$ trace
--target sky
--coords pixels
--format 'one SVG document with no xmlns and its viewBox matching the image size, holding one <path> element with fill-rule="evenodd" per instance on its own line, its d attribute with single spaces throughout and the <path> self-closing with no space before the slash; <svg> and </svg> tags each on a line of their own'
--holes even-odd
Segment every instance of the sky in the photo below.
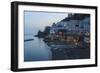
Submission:
<svg viewBox="0 0 100 73">
<path fill-rule="evenodd" d="M 68 16 L 68 13 L 52 12 L 43 12 L 29 11 L 24 11 L 24 26 L 25 24 L 24 29 L 24 34 L 31 34 L 36 35 L 38 31 L 39 30 L 43 31 L 45 27 L 46 26 L 50 26 L 54 23 L 56 23 L 60 21 Z"/>
</svg>

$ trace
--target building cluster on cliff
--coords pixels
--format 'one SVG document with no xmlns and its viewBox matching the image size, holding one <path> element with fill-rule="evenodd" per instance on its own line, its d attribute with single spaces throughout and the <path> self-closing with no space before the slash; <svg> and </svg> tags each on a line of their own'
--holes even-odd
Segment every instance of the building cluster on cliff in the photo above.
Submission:
<svg viewBox="0 0 100 73">
<path fill-rule="evenodd" d="M 68 14 L 68 17 L 67 17 L 59 22 L 51 24 L 53 25 L 51 26 L 46 27 L 45 33 L 47 30 L 47 34 L 46 32 L 45 35 L 46 33 L 45 38 L 52 40 L 59 40 L 70 41 L 74 42 L 75 40 L 75 42 L 84 41 L 88 43 L 90 43 L 90 14 Z"/>
<path fill-rule="evenodd" d="M 50 34 L 55 34 L 60 32 L 60 30 L 65 31 L 66 34 L 69 34 L 67 33 L 72 34 L 76 34 L 74 35 L 79 34 L 83 32 L 84 33 L 89 33 L 90 31 L 90 15 L 88 14 L 69 14 L 68 17 L 55 24 L 54 22 L 53 25 L 52 25 L 50 30 Z"/>
<path fill-rule="evenodd" d="M 57 39 L 57 37 L 62 37 L 59 39 L 66 38 L 68 42 L 68 40 L 73 40 L 74 37 L 74 40 L 76 36 L 77 40 L 81 40 L 80 39 L 84 41 L 89 43 L 90 39 L 90 15 L 88 14 L 68 14 L 68 17 L 67 17 L 59 22 L 58 22 L 55 24 L 54 22 L 50 28 L 50 31 L 49 35 L 50 33 L 49 37 L 53 39 Z"/>
</svg>

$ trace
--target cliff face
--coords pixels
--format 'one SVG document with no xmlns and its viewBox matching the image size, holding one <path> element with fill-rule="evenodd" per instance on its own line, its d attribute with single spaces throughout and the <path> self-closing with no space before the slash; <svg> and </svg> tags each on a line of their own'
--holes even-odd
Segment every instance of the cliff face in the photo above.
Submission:
<svg viewBox="0 0 100 73">
<path fill-rule="evenodd" d="M 37 34 L 36 36 L 35 34 L 36 37 L 43 38 L 49 35 L 50 30 L 50 26 L 46 26 L 43 32 L 39 30 Z"/>
<path fill-rule="evenodd" d="M 90 14 L 73 14 L 72 16 L 68 17 L 67 17 L 64 19 L 60 21 L 64 21 L 75 20 L 82 20 L 86 18 L 86 17 L 90 17 Z"/>
<path fill-rule="evenodd" d="M 39 31 L 38 32 L 36 36 L 40 38 L 44 38 L 49 36 L 52 35 L 52 36 L 55 35 L 63 34 L 64 35 L 75 35 L 73 36 L 78 35 L 82 34 L 80 33 L 84 33 L 84 34 L 88 32 L 89 34 L 90 30 L 90 15 L 88 14 L 74 14 L 70 15 L 69 17 L 67 17 L 59 22 L 57 23 L 53 23 L 51 27 L 50 26 L 46 26 L 43 32 Z"/>
</svg>

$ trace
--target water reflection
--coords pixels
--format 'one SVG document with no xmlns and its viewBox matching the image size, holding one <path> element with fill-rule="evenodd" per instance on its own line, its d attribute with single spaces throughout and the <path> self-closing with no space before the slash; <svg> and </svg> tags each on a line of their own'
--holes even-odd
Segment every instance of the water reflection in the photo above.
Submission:
<svg viewBox="0 0 100 73">
<path fill-rule="evenodd" d="M 63 44 L 62 45 L 58 44 L 55 44 L 51 42 L 52 43 L 47 43 L 46 41 L 46 43 L 43 41 L 44 40 L 37 37 L 33 37 L 32 35 L 25 35 L 25 40 L 27 40 L 29 41 L 24 41 L 24 61 L 28 62 L 29 61 L 37 61 L 52 60 L 58 60 L 73 59 L 83 59 L 90 58 L 90 48 L 89 47 L 85 47 L 83 48 L 70 44 L 65 44 L 67 45 Z M 34 39 L 33 40 L 29 40 L 30 39 Z"/>
<path fill-rule="evenodd" d="M 40 39 L 36 37 L 33 38 L 35 39 L 30 41 L 24 42 L 24 61 L 35 61 L 48 60 L 52 59 L 52 54 L 50 50 L 50 47 L 43 42 L 43 39 Z M 27 36 L 27 38 L 29 37 L 31 36 Z"/>
</svg>

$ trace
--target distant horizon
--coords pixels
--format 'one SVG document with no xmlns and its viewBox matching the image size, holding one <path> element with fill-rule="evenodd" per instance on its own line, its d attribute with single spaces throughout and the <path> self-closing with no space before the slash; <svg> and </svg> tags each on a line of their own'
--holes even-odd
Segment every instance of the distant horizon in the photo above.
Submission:
<svg viewBox="0 0 100 73">
<path fill-rule="evenodd" d="M 33 11 L 24 11 L 24 26 L 25 24 L 24 29 L 24 34 L 29 34 L 36 35 L 36 34 L 38 31 L 39 30 L 43 31 L 45 27 L 46 26 L 50 26 L 54 23 L 56 23 L 67 17 L 68 17 L 68 13 L 62 12 L 47 12 Z"/>
</svg>

